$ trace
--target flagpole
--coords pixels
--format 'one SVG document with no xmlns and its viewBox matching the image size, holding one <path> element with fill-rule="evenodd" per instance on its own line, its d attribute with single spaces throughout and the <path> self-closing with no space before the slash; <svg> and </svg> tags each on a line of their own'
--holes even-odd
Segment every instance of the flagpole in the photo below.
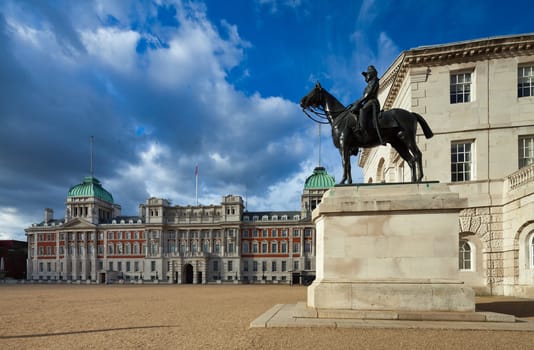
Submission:
<svg viewBox="0 0 534 350">
<path fill-rule="evenodd" d="M 198 163 L 195 168 L 195 192 L 196 204 L 198 207 Z"/>
</svg>

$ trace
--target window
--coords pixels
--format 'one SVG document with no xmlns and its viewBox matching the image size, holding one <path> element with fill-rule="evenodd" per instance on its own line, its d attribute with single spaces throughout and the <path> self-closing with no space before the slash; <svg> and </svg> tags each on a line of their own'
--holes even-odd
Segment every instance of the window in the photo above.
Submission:
<svg viewBox="0 0 534 350">
<path fill-rule="evenodd" d="M 451 74 L 450 79 L 450 102 L 451 104 L 471 102 L 471 72 L 465 72 L 463 73 Z"/>
<path fill-rule="evenodd" d="M 151 270 L 152 272 L 156 271 L 156 263 L 155 261 L 151 261 Z"/>
<path fill-rule="evenodd" d="M 257 261 L 253 261 L 253 271 L 256 272 L 257 272 L 258 268 L 258 263 Z"/>
<path fill-rule="evenodd" d="M 297 229 L 296 228 L 293 232 L 293 237 L 299 237 L 300 235 L 300 231 Z"/>
<path fill-rule="evenodd" d="M 249 243 L 247 242 L 243 242 L 242 247 L 242 253 L 244 254 L 248 254 L 249 252 Z"/>
<path fill-rule="evenodd" d="M 258 253 L 258 244 L 257 242 L 253 242 L 252 247 L 252 252 L 254 253 Z"/>
<path fill-rule="evenodd" d="M 462 270 L 471 270 L 472 266 L 471 261 L 472 263 L 472 252 L 470 244 L 466 241 L 464 240 L 460 240 L 459 245 L 459 269 Z"/>
<path fill-rule="evenodd" d="M 311 253 L 311 241 L 307 240 L 305 242 L 305 253 Z"/>
<path fill-rule="evenodd" d="M 109 266 L 108 270 L 111 271 L 113 271 L 113 262 L 109 262 Z"/>
<path fill-rule="evenodd" d="M 283 229 L 282 232 L 282 237 L 287 237 L 288 235 L 288 230 L 287 229 Z"/>
<path fill-rule="evenodd" d="M 228 251 L 226 252 L 230 253 L 234 253 L 234 244 L 235 243 L 232 242 L 228 243 Z"/>
<path fill-rule="evenodd" d="M 293 245 L 293 253 L 299 253 L 300 251 L 300 243 L 294 242 Z"/>
<path fill-rule="evenodd" d="M 525 136 L 519 136 L 519 143 L 518 147 L 519 153 L 519 168 L 527 166 L 534 163 L 534 135 L 529 135 Z"/>
<path fill-rule="evenodd" d="M 308 258 L 305 262 L 305 270 L 311 270 L 311 262 Z"/>
<path fill-rule="evenodd" d="M 249 236 L 249 231 L 247 230 L 243 230 L 243 236 L 244 238 L 248 238 Z"/>
<path fill-rule="evenodd" d="M 530 267 L 533 268 L 534 268 L 534 234 L 532 234 L 529 243 L 529 253 Z"/>
<path fill-rule="evenodd" d="M 213 269 L 214 271 L 218 271 L 219 269 L 218 261 L 216 260 L 214 261 L 213 262 Z"/>
<path fill-rule="evenodd" d="M 108 254 L 112 254 L 110 255 L 114 254 L 114 246 L 113 244 L 109 244 L 108 247 Z"/>
<path fill-rule="evenodd" d="M 122 263 L 123 262 L 119 261 L 117 263 L 117 269 L 118 271 L 122 271 Z"/>
<path fill-rule="evenodd" d="M 267 271 L 267 263 L 266 261 L 262 261 L 262 271 L 265 272 Z"/>
<path fill-rule="evenodd" d="M 262 232 L 262 237 L 266 238 L 267 236 L 268 238 L 268 233 L 267 229 L 263 229 Z"/>
<path fill-rule="evenodd" d="M 518 97 L 534 96 L 534 66 L 527 66 L 523 67 L 518 67 Z"/>
<path fill-rule="evenodd" d="M 277 265 L 276 261 L 272 261 L 271 271 L 273 272 L 277 271 Z"/>
<path fill-rule="evenodd" d="M 286 266 L 286 264 L 287 266 L 286 261 L 282 261 L 281 264 L 281 271 L 284 272 L 285 272 L 287 268 Z"/>
<path fill-rule="evenodd" d="M 271 234 L 272 237 L 276 238 L 277 236 L 277 229 L 272 229 Z"/>
<path fill-rule="evenodd" d="M 311 237 L 311 228 L 306 228 L 305 231 L 305 237 Z"/>
<path fill-rule="evenodd" d="M 287 253 L 287 242 L 282 242 L 281 245 L 281 253 Z"/>
<path fill-rule="evenodd" d="M 135 261 L 137 262 L 134 262 L 134 271 L 137 272 L 139 271 L 139 262 Z"/>
<path fill-rule="evenodd" d="M 228 266 L 228 270 L 229 272 L 233 271 L 233 261 L 228 261 L 228 265 L 226 266 Z"/>
<path fill-rule="evenodd" d="M 260 252 L 264 253 L 268 253 L 268 244 L 267 242 L 263 242 L 262 245 L 262 251 Z"/>
<path fill-rule="evenodd" d="M 293 269 L 295 270 L 299 270 L 299 262 L 300 261 L 296 260 L 294 261 L 293 262 Z"/>
<path fill-rule="evenodd" d="M 249 266 L 248 261 L 244 261 L 243 264 L 243 270 L 244 272 L 248 272 L 249 268 Z"/>
<path fill-rule="evenodd" d="M 253 231 L 253 237 L 258 237 L 258 230 L 256 229 L 254 230 Z"/>
<path fill-rule="evenodd" d="M 271 242 L 271 253 L 277 253 L 278 251 L 277 246 L 277 242 Z"/>
<path fill-rule="evenodd" d="M 451 181 L 453 182 L 468 181 L 472 179 L 472 170 L 471 172 L 472 164 L 472 142 L 452 142 L 451 145 Z"/>
</svg>

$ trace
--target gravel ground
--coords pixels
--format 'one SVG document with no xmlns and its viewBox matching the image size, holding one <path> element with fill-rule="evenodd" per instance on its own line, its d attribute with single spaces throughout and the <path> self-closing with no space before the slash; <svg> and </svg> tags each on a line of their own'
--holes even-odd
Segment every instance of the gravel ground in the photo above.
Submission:
<svg viewBox="0 0 534 350">
<path fill-rule="evenodd" d="M 530 349 L 534 348 L 534 334 L 529 332 L 435 330 L 409 329 L 332 329 L 328 328 L 270 329 L 248 329 L 249 323 L 275 304 L 289 304 L 306 300 L 306 287 L 243 285 L 238 286 L 214 285 L 195 286 L 191 285 L 90 285 L 2 285 L 0 289 L 0 349 L 311 349 Z M 534 300 L 503 298 L 479 298 L 477 307 L 483 310 L 514 313 L 518 316 L 534 319 Z"/>
</svg>

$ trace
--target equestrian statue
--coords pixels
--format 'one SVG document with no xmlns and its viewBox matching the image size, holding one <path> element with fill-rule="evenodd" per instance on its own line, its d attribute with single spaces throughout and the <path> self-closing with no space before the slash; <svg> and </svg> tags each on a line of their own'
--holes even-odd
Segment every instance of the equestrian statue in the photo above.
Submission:
<svg viewBox="0 0 534 350">
<path fill-rule="evenodd" d="M 339 184 L 352 183 L 350 155 L 358 155 L 359 148 L 371 148 L 389 143 L 407 163 L 411 170 L 411 182 L 421 182 L 423 178 L 422 154 L 416 143 L 416 135 L 417 127 L 419 123 L 427 140 L 433 136 L 433 132 L 423 117 L 416 113 L 398 108 L 391 109 L 386 111 L 380 110 L 380 104 L 377 97 L 379 86 L 379 81 L 375 67 L 370 65 L 367 72 L 363 72 L 367 84 L 362 97 L 347 107 L 342 104 L 317 82 L 314 88 L 305 96 L 301 99 L 300 104 L 305 114 L 316 122 L 331 125 L 333 143 L 340 152 L 343 168 L 343 176 Z M 325 120 L 321 121 L 311 116 L 308 111 Z"/>
</svg>

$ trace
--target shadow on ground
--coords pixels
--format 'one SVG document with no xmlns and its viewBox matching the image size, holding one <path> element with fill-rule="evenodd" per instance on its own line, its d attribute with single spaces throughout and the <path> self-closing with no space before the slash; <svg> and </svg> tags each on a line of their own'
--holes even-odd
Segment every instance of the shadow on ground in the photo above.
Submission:
<svg viewBox="0 0 534 350">
<path fill-rule="evenodd" d="M 77 334 L 83 334 L 104 332 L 119 331 L 136 330 L 140 329 L 163 328 L 171 328 L 179 326 L 165 325 L 159 326 L 148 326 L 126 327 L 116 328 L 98 329 L 90 330 L 70 331 L 64 332 L 46 333 L 30 334 L 12 335 L 0 336 L 0 339 L 6 339 L 27 338 L 42 337 L 57 336 L 61 336 Z"/>
<path fill-rule="evenodd" d="M 476 312 L 484 311 L 502 313 L 516 316 L 521 318 L 534 317 L 534 300 L 522 300 L 518 301 L 505 301 L 485 302 L 476 304 Z"/>
</svg>

